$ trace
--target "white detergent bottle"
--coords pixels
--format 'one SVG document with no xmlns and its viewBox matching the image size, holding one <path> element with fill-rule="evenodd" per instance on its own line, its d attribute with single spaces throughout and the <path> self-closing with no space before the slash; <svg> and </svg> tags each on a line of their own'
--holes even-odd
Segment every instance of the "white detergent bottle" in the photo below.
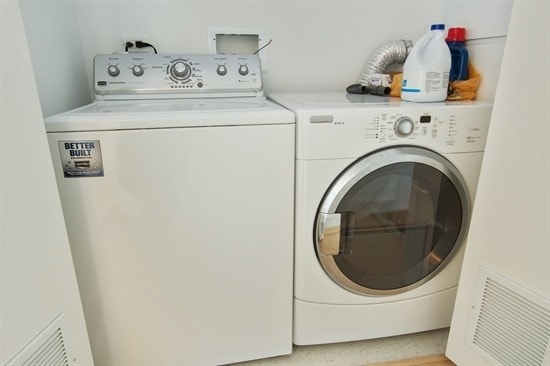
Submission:
<svg viewBox="0 0 550 366">
<path fill-rule="evenodd" d="M 439 102 L 443 101 L 447 98 L 449 79 L 449 75 L 451 67 L 451 54 L 448 46 L 445 40 L 445 24 L 432 24 L 430 32 L 421 37 L 413 47 L 405 62 L 403 69 L 403 77 L 401 93 L 401 99 L 406 101 L 419 102 Z"/>
</svg>

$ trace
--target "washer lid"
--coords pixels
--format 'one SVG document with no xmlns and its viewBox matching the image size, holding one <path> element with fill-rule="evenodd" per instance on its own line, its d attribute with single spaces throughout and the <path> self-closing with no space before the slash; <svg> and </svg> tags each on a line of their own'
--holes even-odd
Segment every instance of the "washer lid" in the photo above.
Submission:
<svg viewBox="0 0 550 366">
<path fill-rule="evenodd" d="M 284 108 L 261 97 L 238 97 L 236 98 L 179 99 L 155 100 L 99 101 L 73 110 L 49 117 L 45 121 L 47 132 L 141 129 L 154 128 L 167 128 L 267 124 L 285 124 L 294 123 L 294 115 Z"/>
</svg>

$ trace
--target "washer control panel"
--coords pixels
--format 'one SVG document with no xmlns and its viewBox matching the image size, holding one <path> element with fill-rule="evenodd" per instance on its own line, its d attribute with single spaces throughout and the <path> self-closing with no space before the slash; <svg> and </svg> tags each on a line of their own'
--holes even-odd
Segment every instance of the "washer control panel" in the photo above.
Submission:
<svg viewBox="0 0 550 366">
<path fill-rule="evenodd" d="M 94 91 L 97 96 L 109 97 L 113 99 L 132 96 L 136 97 L 144 94 L 164 97 L 169 96 L 182 97 L 200 94 L 201 96 L 213 94 L 220 95 L 254 95 L 263 94 L 260 59 L 257 55 L 217 54 L 146 54 L 124 53 L 122 54 L 98 55 L 94 58 Z"/>
</svg>

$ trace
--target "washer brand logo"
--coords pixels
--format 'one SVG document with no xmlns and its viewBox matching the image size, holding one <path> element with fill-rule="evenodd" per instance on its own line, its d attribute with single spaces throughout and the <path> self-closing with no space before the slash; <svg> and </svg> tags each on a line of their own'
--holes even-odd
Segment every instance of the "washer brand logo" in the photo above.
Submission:
<svg viewBox="0 0 550 366">
<path fill-rule="evenodd" d="M 90 141 L 59 141 L 59 148 L 64 177 L 68 178 L 81 177 L 93 177 L 104 176 L 102 158 L 100 144 L 100 140 L 92 140 Z"/>
</svg>

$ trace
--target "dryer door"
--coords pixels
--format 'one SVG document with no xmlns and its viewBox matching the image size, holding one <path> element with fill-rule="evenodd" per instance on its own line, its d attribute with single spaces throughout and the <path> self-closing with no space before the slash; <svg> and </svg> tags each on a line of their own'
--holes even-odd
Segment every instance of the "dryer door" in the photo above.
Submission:
<svg viewBox="0 0 550 366">
<path fill-rule="evenodd" d="M 470 217 L 470 202 L 465 182 L 458 171 L 447 159 L 429 150 L 413 147 L 395 147 L 372 153 L 354 163 L 335 180 L 325 195 L 316 217 L 315 228 L 316 251 L 321 264 L 327 273 L 336 283 L 353 292 L 369 295 L 388 295 L 407 291 L 427 281 L 440 271 L 458 250 L 464 241 Z"/>
</svg>

